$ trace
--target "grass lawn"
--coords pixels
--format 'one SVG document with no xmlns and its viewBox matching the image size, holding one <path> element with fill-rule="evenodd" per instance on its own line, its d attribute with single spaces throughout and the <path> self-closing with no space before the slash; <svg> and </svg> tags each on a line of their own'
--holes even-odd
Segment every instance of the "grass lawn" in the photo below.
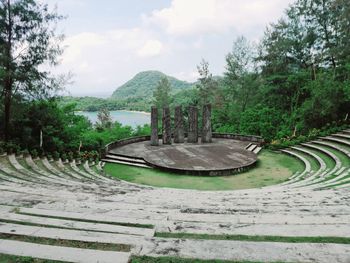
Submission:
<svg viewBox="0 0 350 263">
<path fill-rule="evenodd" d="M 304 168 L 303 164 L 299 161 L 287 155 L 265 150 L 259 154 L 259 159 L 256 167 L 246 172 L 230 176 L 207 177 L 203 176 L 193 176 L 174 174 L 156 170 L 143 168 L 133 167 L 125 165 L 113 164 L 107 163 L 105 166 L 105 171 L 108 175 L 116 177 L 120 179 L 134 183 L 149 185 L 159 187 L 164 187 L 188 189 L 209 190 L 230 190 L 256 188 L 276 184 L 284 181 L 294 173 L 298 171 L 302 171 Z"/>
<path fill-rule="evenodd" d="M 193 259 L 189 259 L 173 257 L 151 257 L 143 256 L 137 257 L 139 256 L 133 256 L 131 260 L 131 263 L 260 263 L 262 262 L 242 261 L 236 261 L 216 260 L 207 260 Z M 281 262 L 273 262 L 276 263 L 283 263 Z"/>
<path fill-rule="evenodd" d="M 166 238 L 191 239 L 210 240 L 230 240 L 241 241 L 264 242 L 275 242 L 298 243 L 325 243 L 346 244 L 350 244 L 350 238 L 344 237 L 328 237 L 316 236 L 312 237 L 294 236 L 262 236 L 250 235 L 252 236 L 246 235 L 225 235 L 205 234 L 183 233 L 156 232 L 155 237 Z"/>
<path fill-rule="evenodd" d="M 13 256 L 13 255 L 0 254 L 0 263 L 64 263 L 61 261 L 57 261 L 49 260 L 39 259 L 28 257 Z"/>
</svg>

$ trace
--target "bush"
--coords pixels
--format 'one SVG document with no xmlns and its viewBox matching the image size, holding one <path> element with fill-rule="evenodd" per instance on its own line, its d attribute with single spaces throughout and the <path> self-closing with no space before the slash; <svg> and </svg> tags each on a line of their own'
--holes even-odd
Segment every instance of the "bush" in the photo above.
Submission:
<svg viewBox="0 0 350 263">
<path fill-rule="evenodd" d="M 38 156 L 38 151 L 35 149 L 34 148 L 31 152 L 32 158 L 37 158 Z"/>
<path fill-rule="evenodd" d="M 6 150 L 8 154 L 17 154 L 15 155 L 19 154 L 20 150 L 20 146 L 12 142 L 8 142 L 7 144 L 6 142 Z"/>
<path fill-rule="evenodd" d="M 68 158 L 67 159 L 67 154 L 66 153 L 62 153 L 61 156 L 62 161 L 66 161 Z"/>
<path fill-rule="evenodd" d="M 70 151 L 69 153 L 68 151 L 67 157 L 70 162 L 73 161 L 74 157 L 74 155 L 72 151 Z"/>
<path fill-rule="evenodd" d="M 55 151 L 52 153 L 52 155 L 54 160 L 58 160 L 60 157 L 60 156 L 59 152 Z"/>
<path fill-rule="evenodd" d="M 24 154 L 22 155 L 26 157 L 30 154 L 28 149 L 24 149 L 26 150 L 21 151 L 21 154 Z"/>
</svg>

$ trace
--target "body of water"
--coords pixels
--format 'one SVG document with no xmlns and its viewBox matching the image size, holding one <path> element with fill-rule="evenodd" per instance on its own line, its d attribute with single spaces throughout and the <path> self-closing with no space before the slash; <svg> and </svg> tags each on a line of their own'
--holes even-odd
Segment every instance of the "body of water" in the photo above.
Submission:
<svg viewBox="0 0 350 263">
<path fill-rule="evenodd" d="M 134 128 L 139 125 L 150 124 L 150 114 L 148 113 L 139 112 L 127 111 L 110 111 L 110 115 L 111 115 L 113 121 L 117 121 L 123 125 L 127 125 L 132 127 Z M 97 123 L 97 118 L 98 112 L 88 112 L 82 111 L 80 112 L 76 112 L 77 114 L 85 116 L 93 123 Z"/>
</svg>

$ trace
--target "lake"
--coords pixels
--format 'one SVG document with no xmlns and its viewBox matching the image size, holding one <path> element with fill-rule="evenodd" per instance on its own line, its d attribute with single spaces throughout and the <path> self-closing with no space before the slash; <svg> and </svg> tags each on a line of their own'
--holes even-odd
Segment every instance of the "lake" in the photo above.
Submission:
<svg viewBox="0 0 350 263">
<path fill-rule="evenodd" d="M 124 111 L 121 110 L 117 111 L 110 111 L 110 115 L 111 115 L 113 121 L 117 121 L 123 125 L 127 125 L 132 127 L 134 128 L 139 125 L 150 124 L 150 114 L 148 113 L 129 111 Z M 96 123 L 97 122 L 97 118 L 98 112 L 93 112 L 79 111 L 81 112 L 76 112 L 76 114 L 82 115 L 87 117 L 92 123 Z"/>
</svg>

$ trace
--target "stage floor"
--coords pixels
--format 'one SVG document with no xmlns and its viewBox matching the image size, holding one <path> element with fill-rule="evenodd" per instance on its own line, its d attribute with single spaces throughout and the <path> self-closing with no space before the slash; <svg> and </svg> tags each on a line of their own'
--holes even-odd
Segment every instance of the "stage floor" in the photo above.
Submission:
<svg viewBox="0 0 350 263">
<path fill-rule="evenodd" d="M 204 144 L 200 143 L 196 144 L 189 143 L 166 145 L 162 145 L 160 139 L 160 146 L 151 146 L 149 141 L 138 142 L 118 147 L 110 150 L 111 153 L 141 158 L 151 165 L 151 166 L 176 172 L 182 172 L 188 174 L 219 175 L 223 172 L 231 172 L 240 171 L 245 168 L 253 165 L 257 160 L 257 155 L 245 149 L 249 142 L 240 141 L 231 139 L 213 138 L 213 142 Z"/>
</svg>

